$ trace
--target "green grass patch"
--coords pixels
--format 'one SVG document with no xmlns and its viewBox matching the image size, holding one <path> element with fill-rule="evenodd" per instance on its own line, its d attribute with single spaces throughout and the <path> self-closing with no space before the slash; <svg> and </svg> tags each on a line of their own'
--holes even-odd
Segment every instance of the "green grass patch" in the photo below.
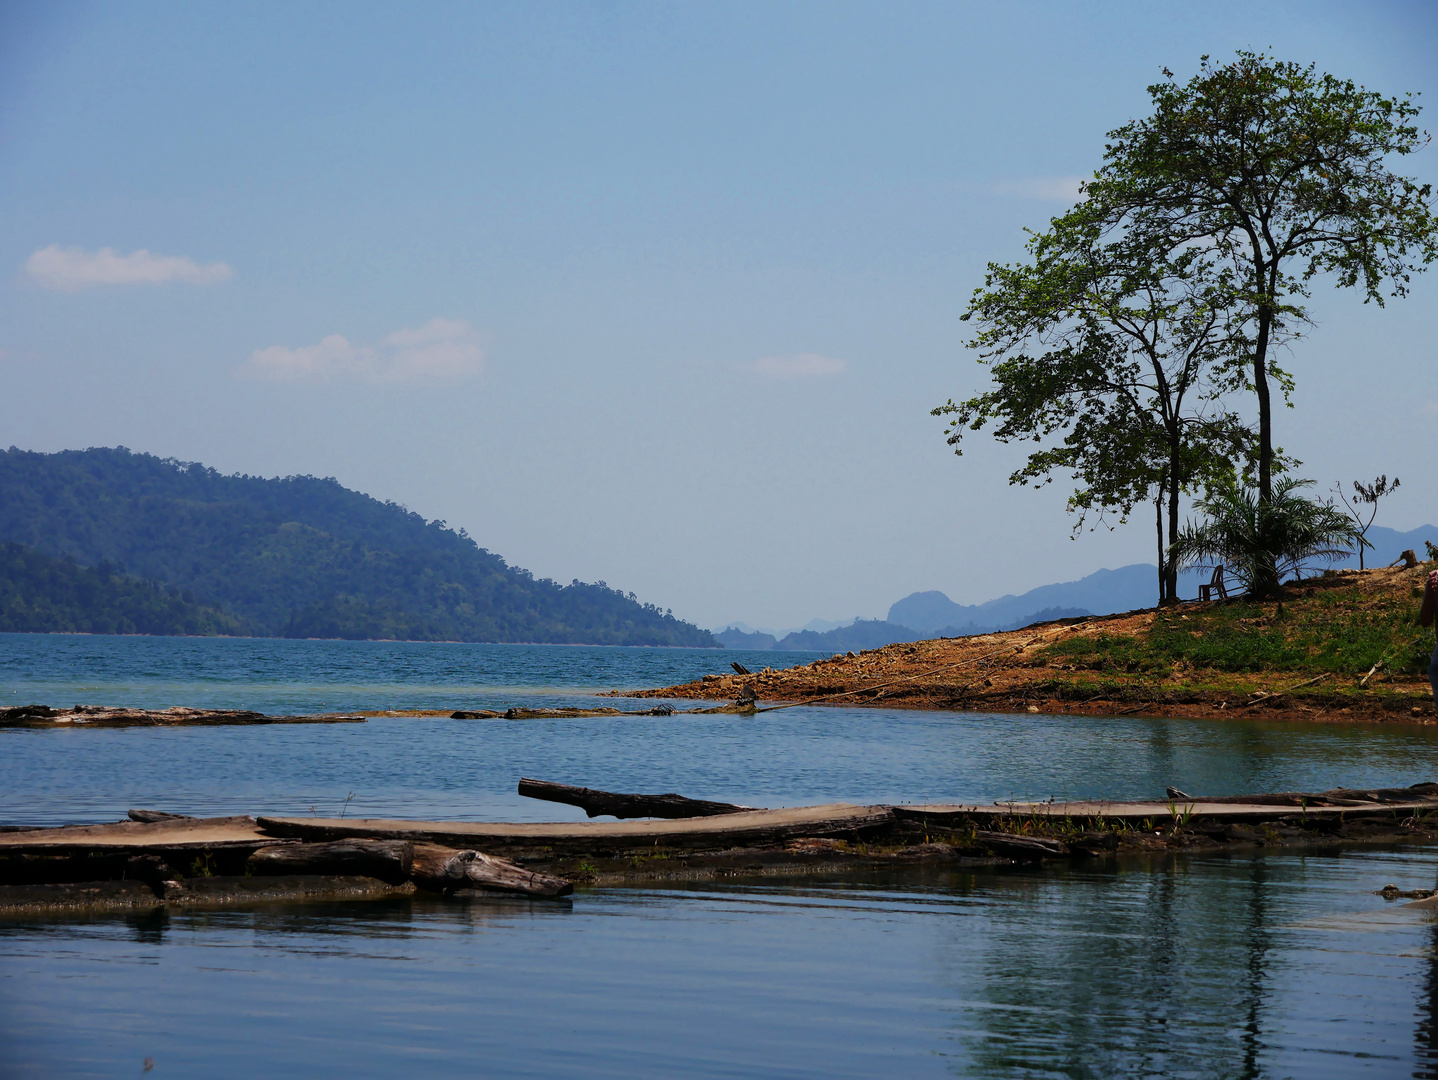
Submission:
<svg viewBox="0 0 1438 1080">
<path fill-rule="evenodd" d="M 1229 672 L 1362 673 L 1381 660 L 1392 673 L 1415 673 L 1424 670 L 1434 646 L 1433 633 L 1416 625 L 1416 603 L 1396 597 L 1367 595 L 1348 589 L 1327 589 L 1285 604 L 1281 613 L 1271 604 L 1229 603 L 1202 610 L 1169 609 L 1159 613 L 1147 634 L 1105 634 L 1074 636 L 1049 645 L 1040 655 L 1050 663 L 1071 663 L 1075 668 L 1110 674 L 1164 674 L 1183 667 Z"/>
</svg>

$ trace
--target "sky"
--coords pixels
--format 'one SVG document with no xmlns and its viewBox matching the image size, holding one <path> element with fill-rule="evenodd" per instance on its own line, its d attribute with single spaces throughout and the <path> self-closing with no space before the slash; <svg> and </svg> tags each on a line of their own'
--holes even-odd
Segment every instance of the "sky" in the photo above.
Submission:
<svg viewBox="0 0 1438 1080">
<path fill-rule="evenodd" d="M 377 4 L 9 3 L 0 6 L 0 444 L 42 451 L 115 445 L 252 475 L 320 475 L 448 523 L 535 576 L 605 582 L 705 626 L 795 627 L 815 618 L 882 617 L 899 597 L 934 588 L 965 604 L 1156 557 L 1152 517 L 1072 537 L 1062 481 L 1039 491 L 1006 484 L 1023 451 L 978 436 L 955 458 L 931 408 L 986 388 L 960 316 L 987 263 L 1020 258 L 1027 228 L 1042 229 L 1101 162 L 1105 132 L 1148 112 L 1147 88 L 1166 66 L 1186 80 L 1203 56 L 1264 49 L 1385 91 L 1438 98 L 1438 7 L 1429 3 L 483 3 Z M 1323 286 L 1311 302 L 1315 325 L 1284 361 L 1298 379 L 1293 409 L 1276 416 L 1276 438 L 1320 489 L 1385 473 L 1403 480 L 1378 522 L 1402 530 L 1438 521 L 1436 276 L 1383 309 Z M 1406 173 L 1438 182 L 1438 147 L 1402 161 Z"/>
</svg>

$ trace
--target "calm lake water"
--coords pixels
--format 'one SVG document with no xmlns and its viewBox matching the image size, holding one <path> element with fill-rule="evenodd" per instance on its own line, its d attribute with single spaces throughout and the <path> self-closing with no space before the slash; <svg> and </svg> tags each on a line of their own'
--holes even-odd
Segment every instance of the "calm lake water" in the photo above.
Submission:
<svg viewBox="0 0 1438 1080">
<path fill-rule="evenodd" d="M 0 1077 L 633 1076 L 1281 1077 L 1438 1075 L 1438 919 L 1373 896 L 1384 883 L 1432 887 L 1438 879 L 1438 849 L 1400 849 L 1142 860 L 1106 867 L 896 872 L 849 879 L 580 891 L 571 901 L 277 905 L 236 911 L 0 921 Z M 583 815 L 514 794 L 520 775 L 626 790 L 665 791 L 771 806 L 833 800 L 888 801 L 1160 795 L 1167 784 L 1206 794 L 1438 779 L 1438 734 L 1434 730 L 807 708 L 762 715 L 466 721 L 390 718 L 355 725 L 74 731 L 0 730 L 0 823 L 116 820 L 130 805 L 199 813 L 266 812 L 533 820 Z M 670 683 L 743 662 L 750 667 L 806 661 L 813 656 L 678 650 L 0 635 L 0 692 L 12 702 L 186 704 L 282 710 L 578 704 L 607 689 Z"/>
</svg>

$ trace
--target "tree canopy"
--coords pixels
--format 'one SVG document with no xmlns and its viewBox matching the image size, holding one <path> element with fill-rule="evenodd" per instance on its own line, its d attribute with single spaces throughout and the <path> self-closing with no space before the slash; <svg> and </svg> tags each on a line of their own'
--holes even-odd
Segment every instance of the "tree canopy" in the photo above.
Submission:
<svg viewBox="0 0 1438 1080">
<path fill-rule="evenodd" d="M 1014 267 L 991 265 L 965 316 L 980 320 L 975 346 L 992 366 L 993 390 L 934 412 L 955 417 L 947 432 L 951 444 L 992 422 L 998 439 L 1056 440 L 1010 477 L 1014 483 L 1048 482 L 1057 468 L 1071 470 L 1078 484 L 1070 508 L 1128 511 L 1148 492 L 1158 488 L 1169 503 L 1169 542 L 1176 538 L 1178 494 L 1231 479 L 1236 465 L 1256 474 L 1258 501 L 1271 501 L 1275 476 L 1291 462 L 1273 441 L 1272 384 L 1286 397 L 1294 382 L 1273 360 L 1274 347 L 1300 336 L 1314 280 L 1363 289 L 1366 302 L 1406 295 L 1412 278 L 1438 255 L 1438 226 L 1431 211 L 1432 187 L 1392 171 L 1391 160 L 1422 148 L 1429 139 L 1413 122 L 1420 110 L 1411 96 L 1389 97 L 1306 66 L 1242 51 L 1227 65 L 1202 58 L 1199 72 L 1183 85 L 1165 68 L 1165 81 L 1149 87 L 1153 113 L 1109 133 L 1103 165 L 1083 189 L 1081 203 L 1029 242 L 1030 262 Z M 1232 399 L 1236 391 L 1253 392 L 1257 432 L 1248 432 Z M 1271 594 L 1278 589 L 1278 561 L 1260 562 L 1257 591 Z"/>
<path fill-rule="evenodd" d="M 1247 426 L 1223 403 L 1223 395 L 1241 387 L 1241 352 L 1213 261 L 1202 248 L 1154 249 L 1147 238 L 1109 231 L 1088 205 L 1082 203 L 1029 240 L 1029 261 L 1016 265 L 991 264 L 964 317 L 976 319 L 977 332 L 970 344 L 990 366 L 993 388 L 959 404 L 951 400 L 933 413 L 952 417 L 947 440 L 960 454 L 966 434 L 992 424 L 994 437 L 1003 442 L 1031 440 L 1041 445 L 1009 479 L 1015 484 L 1049 484 L 1064 469 L 1077 483 L 1069 503 L 1081 527 L 1090 512 L 1116 512 L 1125 520 L 1137 503 L 1152 497 L 1155 501 L 1161 601 L 1175 598 L 1177 572 L 1166 557 L 1167 544 L 1177 537 L 1180 495 L 1230 473 L 1243 462 L 1251 441 Z"/>
<path fill-rule="evenodd" d="M 1271 495 L 1274 454 L 1269 386 L 1271 346 L 1307 321 L 1306 300 L 1314 278 L 1330 277 L 1337 286 L 1362 288 L 1366 301 L 1406 295 L 1412 276 L 1438 255 L 1438 227 L 1431 211 L 1431 186 L 1392 171 L 1390 161 L 1425 146 L 1430 138 L 1413 123 L 1420 110 L 1410 94 L 1393 98 L 1303 65 L 1241 50 L 1233 62 L 1221 66 L 1204 56 L 1198 74 L 1182 85 L 1165 69 L 1166 80 L 1149 87 L 1153 114 L 1109 133 L 1104 165 L 1085 187 L 1086 199 L 1108 227 L 1145 237 L 1165 251 L 1187 243 L 1209 249 L 1225 271 L 1226 306 L 1245 330 L 1251 383 L 1258 401 L 1258 489 L 1263 500 Z"/>
</svg>

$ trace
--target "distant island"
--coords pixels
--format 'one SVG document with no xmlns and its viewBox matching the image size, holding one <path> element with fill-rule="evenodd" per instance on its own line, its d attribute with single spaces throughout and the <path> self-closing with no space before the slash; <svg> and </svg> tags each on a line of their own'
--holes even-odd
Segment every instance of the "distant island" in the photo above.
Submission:
<svg viewBox="0 0 1438 1080">
<path fill-rule="evenodd" d="M 0 455 L 0 631 L 183 634 L 661 646 L 719 647 L 709 632 L 605 584 L 541 580 L 477 545 L 466 533 L 326 480 L 308 476 L 269 479 L 219 473 L 213 469 L 113 447 L 42 454 L 13 448 Z"/>
</svg>

